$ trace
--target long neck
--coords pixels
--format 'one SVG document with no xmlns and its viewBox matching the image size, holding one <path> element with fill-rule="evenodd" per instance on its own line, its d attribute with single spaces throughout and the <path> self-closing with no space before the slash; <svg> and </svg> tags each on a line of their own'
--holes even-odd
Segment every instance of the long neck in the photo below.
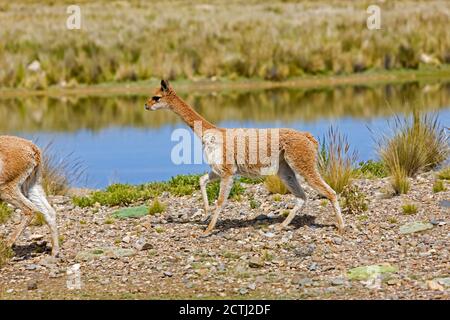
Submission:
<svg viewBox="0 0 450 320">
<path fill-rule="evenodd" d="M 177 96 L 173 96 L 171 103 L 172 109 L 175 113 L 179 115 L 184 122 L 197 134 L 201 137 L 206 130 L 213 129 L 217 129 L 217 127 L 205 119 L 199 114 L 190 106 L 180 98 Z"/>
</svg>

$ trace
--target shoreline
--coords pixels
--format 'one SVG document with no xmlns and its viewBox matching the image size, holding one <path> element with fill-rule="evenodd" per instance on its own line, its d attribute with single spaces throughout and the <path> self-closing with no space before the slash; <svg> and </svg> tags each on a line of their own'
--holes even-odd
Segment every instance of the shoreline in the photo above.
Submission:
<svg viewBox="0 0 450 320">
<path fill-rule="evenodd" d="M 366 86 L 393 83 L 405 83 L 419 81 L 426 83 L 443 82 L 450 81 L 450 65 L 444 65 L 440 68 L 426 68 L 415 70 L 370 71 L 354 74 L 333 76 L 319 75 L 317 76 L 309 75 L 299 78 L 293 78 L 286 80 L 277 82 L 260 79 L 248 79 L 242 78 L 235 80 L 224 79 L 214 80 L 209 79 L 189 80 L 176 80 L 170 82 L 177 87 L 177 91 L 182 93 L 190 91 L 202 92 L 206 91 L 249 90 L 263 90 L 281 88 L 296 88 L 300 89 L 323 88 L 351 85 L 359 85 Z M 92 85 L 82 85 L 72 88 L 65 88 L 57 86 L 52 86 L 44 90 L 35 90 L 16 88 L 0 88 L 0 99 L 7 98 L 37 96 L 48 96 L 52 97 L 69 96 L 90 96 L 113 95 L 142 95 L 149 94 L 149 90 L 158 85 L 159 80 L 154 79 L 131 82 L 127 82 L 119 83 L 117 82 Z"/>
</svg>

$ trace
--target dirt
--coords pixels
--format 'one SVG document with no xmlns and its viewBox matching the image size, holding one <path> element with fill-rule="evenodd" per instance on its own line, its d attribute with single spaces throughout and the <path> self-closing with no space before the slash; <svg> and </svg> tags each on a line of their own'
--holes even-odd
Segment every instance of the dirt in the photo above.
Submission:
<svg viewBox="0 0 450 320">
<path fill-rule="evenodd" d="M 30 226 L 15 247 L 15 257 L 0 269 L 0 299 L 165 299 L 174 298 L 215 299 L 233 298 L 308 299 L 449 299 L 450 241 L 449 216 L 450 184 L 446 182 L 447 191 L 432 193 L 434 173 L 426 173 L 414 179 L 409 194 L 399 196 L 386 196 L 389 185 L 388 179 L 356 180 L 369 199 L 369 210 L 359 214 L 343 214 L 348 228 L 340 235 L 335 227 L 331 206 L 310 189 L 306 189 L 309 199 L 302 213 L 297 216 L 287 230 L 277 231 L 273 228 L 284 219 L 282 215 L 293 205 L 293 195 L 281 195 L 281 201 L 275 201 L 262 185 L 247 185 L 246 193 L 240 201 L 230 201 L 220 217 L 216 232 L 208 237 L 200 237 L 207 223 L 200 221 L 202 204 L 200 192 L 188 197 L 174 197 L 166 193 L 159 200 L 167 205 L 165 213 L 130 219 L 111 219 L 111 214 L 119 208 L 98 207 L 83 209 L 74 207 L 69 197 L 49 197 L 57 211 L 62 243 L 62 258 L 54 259 L 49 255 L 49 235 L 46 226 Z M 399 227 L 412 222 L 430 222 L 433 228 L 402 235 Z M 0 226 L 0 234 L 8 234 L 20 217 L 17 211 L 7 224 Z M 351 269 L 379 264 L 383 267 L 371 268 L 368 276 L 353 277 L 360 269 Z M 402 205 L 410 203 L 418 205 L 417 214 L 403 215 Z M 249 202 L 252 197 L 262 204 L 251 210 Z M 80 276 L 80 287 L 74 286 L 72 272 Z M 383 273 L 370 273 L 383 268 L 389 271 Z M 73 271 L 79 263 L 79 273 Z"/>
</svg>

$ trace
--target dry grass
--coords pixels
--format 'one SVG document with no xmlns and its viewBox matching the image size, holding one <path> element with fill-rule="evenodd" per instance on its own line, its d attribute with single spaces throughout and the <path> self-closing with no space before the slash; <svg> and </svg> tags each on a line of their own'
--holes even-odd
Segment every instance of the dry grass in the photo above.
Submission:
<svg viewBox="0 0 450 320">
<path fill-rule="evenodd" d="M 13 256 L 14 255 L 12 249 L 8 246 L 7 246 L 5 241 L 1 238 L 0 239 L 0 268 L 10 260 Z"/>
<path fill-rule="evenodd" d="M 74 158 L 72 153 L 65 155 L 57 154 L 53 149 L 53 143 L 49 142 L 42 150 L 43 158 L 42 183 L 46 194 L 55 195 L 62 195 L 66 194 L 70 186 L 75 183 L 80 181 L 84 176 L 84 169 L 81 160 Z"/>
<path fill-rule="evenodd" d="M 435 180 L 435 181 L 432 188 L 433 192 L 436 193 L 440 192 L 445 191 L 447 190 L 442 180 Z"/>
<path fill-rule="evenodd" d="M 391 175 L 390 180 L 392 188 L 396 195 L 405 194 L 407 194 L 410 188 L 410 184 L 408 176 L 405 170 L 401 167 L 398 165 L 391 169 Z"/>
<path fill-rule="evenodd" d="M 444 168 L 438 172 L 437 176 L 439 179 L 446 180 L 450 180 L 450 166 L 445 168 Z"/>
<path fill-rule="evenodd" d="M 13 212 L 13 211 L 8 205 L 0 200 L 0 224 L 7 222 L 11 216 Z"/>
<path fill-rule="evenodd" d="M 355 164 L 357 159 L 357 155 L 356 151 L 351 151 L 346 135 L 341 135 L 338 129 L 331 127 L 323 138 L 320 143 L 319 161 L 318 162 L 319 170 L 323 178 L 337 193 L 341 193 L 345 187 L 349 185 L 352 179 L 355 175 Z"/>
<path fill-rule="evenodd" d="M 79 1 L 82 11 L 82 30 L 67 30 L 65 24 L 68 1 L 28 1 L 0 2 L 0 86 L 41 89 L 54 84 L 70 86 L 115 81 L 129 81 L 152 78 L 193 79 L 209 77 L 244 78 L 261 78 L 275 81 L 307 74 L 345 74 L 375 69 L 420 68 L 422 52 L 428 55 L 433 66 L 450 62 L 450 31 L 448 27 L 449 2 L 435 0 L 425 1 L 400 1 L 380 3 L 382 11 L 382 29 L 374 31 L 366 29 L 367 7 L 374 2 L 369 0 L 357 1 L 260 1 L 179 1 Z M 41 71 L 31 71 L 26 68 L 35 59 L 41 63 Z"/>
<path fill-rule="evenodd" d="M 437 116 L 420 115 L 415 112 L 411 121 L 397 117 L 391 127 L 393 135 L 383 135 L 378 141 L 378 151 L 380 158 L 388 170 L 391 174 L 398 169 L 403 170 L 407 176 L 412 177 L 421 172 L 433 169 L 443 162 L 450 155 L 449 140 L 445 130 L 441 127 Z"/>
<path fill-rule="evenodd" d="M 264 183 L 267 189 L 270 193 L 275 194 L 283 195 L 288 193 L 289 191 L 281 180 L 277 175 L 271 175 L 266 177 Z"/>
</svg>

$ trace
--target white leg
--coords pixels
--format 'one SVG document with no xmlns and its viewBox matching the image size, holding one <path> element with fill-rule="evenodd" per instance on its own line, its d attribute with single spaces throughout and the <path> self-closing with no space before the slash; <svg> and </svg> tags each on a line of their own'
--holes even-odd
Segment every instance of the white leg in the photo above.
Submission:
<svg viewBox="0 0 450 320">
<path fill-rule="evenodd" d="M 49 228 L 51 233 L 52 247 L 52 255 L 56 257 L 59 253 L 59 240 L 56 219 L 56 213 L 55 211 L 48 202 L 46 198 L 45 192 L 40 184 L 34 184 L 29 190 L 28 197 L 35 205 L 43 215 L 46 222 Z"/>
<path fill-rule="evenodd" d="M 210 211 L 209 202 L 207 194 L 207 186 L 208 182 L 217 180 L 220 177 L 218 176 L 212 172 L 209 173 L 202 176 L 201 175 L 199 182 L 203 200 L 204 204 L 205 217 L 202 221 L 207 221 L 210 217 Z"/>
<path fill-rule="evenodd" d="M 227 200 L 233 184 L 233 176 L 227 176 L 221 178 L 219 196 L 217 202 L 217 207 L 214 214 L 208 227 L 205 231 L 204 234 L 209 234 L 214 228 L 216 224 L 219 215 L 223 206 L 226 202 Z"/>
</svg>

